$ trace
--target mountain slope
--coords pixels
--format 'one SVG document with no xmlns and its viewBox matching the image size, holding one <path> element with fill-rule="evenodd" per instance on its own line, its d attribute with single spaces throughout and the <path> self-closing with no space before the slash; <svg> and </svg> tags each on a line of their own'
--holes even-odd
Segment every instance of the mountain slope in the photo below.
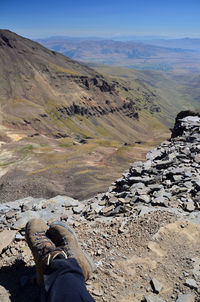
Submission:
<svg viewBox="0 0 200 302">
<path fill-rule="evenodd" d="M 121 112 L 126 116 L 132 115 L 134 118 L 135 110 L 133 105 L 128 101 L 119 97 L 115 90 L 114 83 L 105 81 L 104 77 L 93 70 L 60 54 L 48 50 L 36 43 L 18 36 L 8 31 L 1 31 L 0 36 L 0 75 L 2 80 L 0 94 L 2 110 L 7 116 L 9 124 L 9 116 L 13 115 L 17 118 L 22 119 L 22 106 L 23 108 L 23 121 L 16 120 L 15 126 L 30 128 L 35 128 L 34 123 L 42 125 L 40 131 L 45 131 L 41 117 L 46 119 L 45 126 L 51 125 L 51 127 L 56 127 L 64 117 L 77 115 L 86 116 L 99 116 L 108 114 L 114 112 Z M 51 118 L 53 117 L 53 126 Z"/>
<path fill-rule="evenodd" d="M 56 194 L 66 193 L 77 197 L 81 199 L 104 189 L 106 184 L 116 178 L 127 165 L 130 160 L 144 158 L 145 152 L 168 135 L 168 130 L 161 117 L 161 110 L 157 104 L 158 97 L 149 86 L 141 82 L 135 82 L 136 89 L 132 91 L 132 99 L 128 98 L 120 92 L 127 92 L 132 87 L 126 87 L 126 83 L 121 83 L 116 80 L 104 76 L 90 68 L 53 51 L 47 49 L 37 43 L 19 36 L 7 30 L 0 30 L 0 75 L 1 79 L 0 94 L 1 125 L 0 129 L 1 149 L 0 161 L 1 189 L 6 200 L 22 197 L 29 195 L 50 197 Z"/>
<path fill-rule="evenodd" d="M 126 87 L 131 86 L 133 89 L 137 82 L 151 90 L 149 91 L 153 91 L 156 97 L 154 97 L 154 106 L 159 107 L 160 113 L 160 118 L 165 124 L 168 120 L 168 127 L 171 123 L 171 118 L 181 110 L 200 110 L 199 85 L 199 76 L 191 74 L 189 75 L 183 75 L 185 74 L 178 75 L 168 74 L 163 72 L 150 70 L 141 71 L 130 68 L 124 68 L 120 67 L 97 64 L 88 64 L 91 66 L 97 71 L 101 73 L 118 79 L 118 81 L 126 82 Z M 130 94 L 134 91 L 129 90 L 129 98 L 134 97 Z"/>
</svg>

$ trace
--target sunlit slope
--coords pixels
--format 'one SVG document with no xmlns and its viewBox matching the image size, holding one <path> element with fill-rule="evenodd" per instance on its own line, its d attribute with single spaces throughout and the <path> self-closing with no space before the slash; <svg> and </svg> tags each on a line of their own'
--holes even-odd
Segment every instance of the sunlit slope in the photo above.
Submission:
<svg viewBox="0 0 200 302">
<path fill-rule="evenodd" d="M 94 137 L 98 136 L 103 137 L 107 130 L 106 137 L 120 139 L 120 136 L 116 134 L 121 119 L 127 119 L 126 124 L 128 128 L 132 128 L 133 137 L 138 130 L 134 130 L 136 124 L 139 132 L 140 127 L 141 113 L 144 111 L 147 124 L 151 125 L 151 120 L 161 119 L 159 112 L 163 110 L 164 115 L 165 106 L 158 108 L 162 104 L 162 100 L 150 86 L 145 84 L 144 80 L 135 78 L 131 83 L 125 82 L 118 82 L 110 78 L 106 78 L 99 73 L 88 67 L 70 59 L 58 53 L 49 50 L 37 43 L 19 36 L 9 31 L 1 31 L 0 32 L 0 75 L 1 79 L 0 94 L 2 117 L 2 122 L 4 126 L 31 132 L 58 137 L 64 135 L 74 135 L 78 134 L 85 137 L 90 136 Z M 119 118 L 119 123 L 115 122 L 115 125 L 110 125 L 110 119 L 109 115 L 114 115 Z M 104 131 L 101 131 L 101 119 L 104 124 Z M 131 131 L 127 130 L 127 135 L 131 134 Z"/>
<path fill-rule="evenodd" d="M 200 109 L 200 103 L 199 76 L 193 76 L 192 74 L 184 75 L 178 75 L 163 73 L 163 72 L 144 70 L 146 71 L 141 71 L 133 69 L 109 66 L 107 65 L 94 65 L 93 63 L 92 67 L 99 72 L 112 77 L 113 78 L 118 79 L 120 83 L 124 83 L 124 85 L 133 89 L 133 91 L 129 90 L 128 92 L 128 96 L 130 99 L 134 97 L 135 90 L 138 91 L 139 98 L 143 95 L 139 93 L 140 89 L 136 86 L 139 85 L 144 86 L 155 94 L 154 102 L 155 106 L 157 105 L 161 110 L 158 116 L 165 123 L 171 123 L 177 113 L 181 110 L 196 110 Z M 144 107 L 140 109 L 143 111 Z M 120 94 L 123 95 L 122 91 Z"/>
<path fill-rule="evenodd" d="M 82 199 L 103 190 L 126 169 L 131 161 L 144 159 L 146 153 L 150 148 L 169 136 L 168 126 L 171 116 L 162 104 L 162 99 L 150 85 L 141 80 L 133 80 L 129 83 L 120 79 L 103 75 L 97 71 L 70 59 L 58 53 L 49 50 L 37 43 L 19 36 L 9 31 L 0 30 L 0 76 L 1 80 L 0 91 L 0 141 L 1 145 L 0 164 L 0 173 L 1 197 L 8 201 L 27 196 L 47 197 L 59 194 L 68 194 Z"/>
</svg>

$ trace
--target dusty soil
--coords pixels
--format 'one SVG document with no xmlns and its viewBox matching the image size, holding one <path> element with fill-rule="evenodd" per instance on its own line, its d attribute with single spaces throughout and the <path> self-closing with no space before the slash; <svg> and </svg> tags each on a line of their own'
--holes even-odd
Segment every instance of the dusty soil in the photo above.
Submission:
<svg viewBox="0 0 200 302">
<path fill-rule="evenodd" d="M 159 210 L 143 216 L 130 217 L 124 228 L 124 232 L 120 232 L 121 221 L 115 217 L 110 223 L 96 222 L 87 223 L 85 225 L 77 223 L 74 226 L 75 231 L 81 240 L 82 245 L 90 254 L 94 258 L 97 268 L 91 279 L 87 281 L 87 286 L 96 301 L 115 301 L 124 302 L 133 301 L 138 302 L 143 300 L 145 296 L 153 292 L 150 282 L 153 277 L 161 282 L 163 287 L 158 296 L 169 301 L 175 301 L 179 293 L 187 293 L 193 291 L 196 296 L 196 301 L 199 301 L 198 293 L 184 285 L 186 278 L 193 278 L 195 273 L 199 283 L 199 267 L 200 253 L 199 249 L 200 243 L 200 225 L 195 224 L 184 218 L 178 220 L 175 214 Z M 21 240 L 13 242 L 7 251 L 3 254 L 0 260 L 1 271 L 0 272 L 0 301 L 5 302 L 23 302 L 27 301 L 34 302 L 39 300 L 39 290 L 34 280 L 34 263 L 30 252 L 25 241 Z"/>
</svg>

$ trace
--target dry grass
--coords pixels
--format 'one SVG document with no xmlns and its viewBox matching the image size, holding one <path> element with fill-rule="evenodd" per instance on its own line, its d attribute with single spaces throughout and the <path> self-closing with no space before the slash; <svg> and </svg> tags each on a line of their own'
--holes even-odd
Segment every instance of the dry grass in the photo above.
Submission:
<svg viewBox="0 0 200 302">
<path fill-rule="evenodd" d="M 49 62 L 48 67 L 52 69 L 56 72 L 60 72 L 70 74 L 68 75 L 80 76 L 80 73 L 71 69 L 64 68 L 55 64 L 50 63 Z"/>
</svg>

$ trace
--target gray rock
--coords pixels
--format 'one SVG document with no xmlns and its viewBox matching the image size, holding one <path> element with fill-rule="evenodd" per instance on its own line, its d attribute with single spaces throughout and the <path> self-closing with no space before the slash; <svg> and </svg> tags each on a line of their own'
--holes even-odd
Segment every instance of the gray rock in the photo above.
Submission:
<svg viewBox="0 0 200 302">
<path fill-rule="evenodd" d="M 197 289 L 198 287 L 198 286 L 195 280 L 193 279 L 187 278 L 184 284 L 190 288 L 193 289 Z"/>
<path fill-rule="evenodd" d="M 139 216 L 142 216 L 147 214 L 153 210 L 149 207 L 145 206 L 140 206 L 139 208 L 138 206 L 139 212 Z"/>
<path fill-rule="evenodd" d="M 106 215 L 113 211 L 114 207 L 114 205 L 110 205 L 112 206 L 105 207 L 101 210 L 101 214 Z"/>
<path fill-rule="evenodd" d="M 174 182 L 178 182 L 182 180 L 183 178 L 183 176 L 181 175 L 173 175 L 173 180 Z"/>
<path fill-rule="evenodd" d="M 155 293 L 159 293 L 162 289 L 163 287 L 162 283 L 155 278 L 154 277 L 151 281 L 151 283 L 153 290 Z"/>
<path fill-rule="evenodd" d="M 77 207 L 81 204 L 80 203 L 79 201 L 67 196 L 61 196 L 59 195 L 55 197 L 48 200 L 48 203 L 51 202 L 49 203 L 53 202 L 67 208 L 68 207 Z"/>
<path fill-rule="evenodd" d="M 74 207 L 73 210 L 74 213 L 76 214 L 80 214 L 83 210 L 85 207 L 85 205 L 84 204 L 80 204 L 78 207 Z"/>
<path fill-rule="evenodd" d="M 19 213 L 17 217 L 17 221 L 14 224 L 14 228 L 16 229 L 20 229 L 24 228 L 26 224 L 30 219 L 35 218 L 39 218 L 39 216 L 40 216 L 38 212 L 30 211 L 25 211 L 27 212 Z"/>
<path fill-rule="evenodd" d="M 184 118 L 180 121 L 182 121 L 187 123 L 196 124 L 196 123 L 199 124 L 200 122 L 200 117 L 196 116 L 188 116 Z"/>
<path fill-rule="evenodd" d="M 114 204 L 118 202 L 118 199 L 117 198 L 113 196 L 114 197 L 109 198 L 109 202 L 110 204 Z"/>
<path fill-rule="evenodd" d="M 97 213 L 99 213 L 103 207 L 104 206 L 100 206 L 97 202 L 90 205 L 90 207 L 91 211 Z"/>
<path fill-rule="evenodd" d="M 144 171 L 149 171 L 150 170 L 152 165 L 152 161 L 151 160 L 147 160 L 144 164 L 143 167 Z"/>
<path fill-rule="evenodd" d="M 17 212 L 15 209 L 15 211 L 13 210 L 9 210 L 6 214 L 6 216 L 5 214 L 6 219 L 10 219 L 14 217 Z"/>
<path fill-rule="evenodd" d="M 200 181 L 198 179 L 196 182 L 195 180 L 195 185 L 197 190 L 200 191 Z"/>
<path fill-rule="evenodd" d="M 168 169 L 168 171 L 175 175 L 183 175 L 184 171 L 185 171 L 184 167 L 172 167 Z"/>
<path fill-rule="evenodd" d="M 140 189 L 141 188 L 135 188 L 137 194 L 140 195 L 147 195 L 150 191 L 150 189 L 148 187 L 144 186 L 144 187 Z"/>
<path fill-rule="evenodd" d="M 138 201 L 144 202 L 145 203 L 149 203 L 151 199 L 150 200 L 150 196 L 146 195 L 141 195 L 138 197 Z"/>
<path fill-rule="evenodd" d="M 154 149 L 147 153 L 146 158 L 146 159 L 151 161 L 157 158 L 158 157 L 160 157 L 162 155 L 163 149 L 159 150 L 157 149 L 158 148 Z"/>
<path fill-rule="evenodd" d="M 193 293 L 189 293 L 187 294 L 179 295 L 177 300 L 175 301 L 178 302 L 194 302 L 195 300 L 195 295 Z"/>
<path fill-rule="evenodd" d="M 37 212 L 39 215 L 39 217 L 48 223 L 50 223 L 54 221 L 60 220 L 60 218 L 62 215 L 61 213 L 57 212 L 53 212 L 49 209 L 45 210 L 44 210 Z M 65 211 L 65 215 L 66 213 L 68 211 Z"/>
<path fill-rule="evenodd" d="M 169 206 L 169 202 L 167 198 L 160 196 L 162 197 L 159 197 L 152 199 L 151 204 L 153 205 L 157 205 L 167 207 Z"/>
<path fill-rule="evenodd" d="M 12 230 L 5 230 L 1 232 L 0 233 L 0 255 L 1 253 L 14 239 L 16 235 L 16 231 Z"/>
<path fill-rule="evenodd" d="M 195 206 L 193 201 L 188 201 L 190 202 L 185 202 L 184 205 L 185 210 L 189 212 L 191 212 L 195 210 Z"/>
<path fill-rule="evenodd" d="M 129 182 L 133 184 L 135 183 L 139 183 L 143 182 L 143 178 L 138 176 L 134 176 L 136 177 L 131 177 L 129 178 Z"/>
<path fill-rule="evenodd" d="M 171 159 L 167 160 L 160 160 L 156 162 L 156 168 L 159 169 L 164 169 L 169 167 L 173 162 L 173 160 L 169 160 Z"/>
<path fill-rule="evenodd" d="M 108 192 L 111 192 L 115 190 L 117 188 L 115 187 L 117 186 L 113 185 L 108 188 Z"/>
<path fill-rule="evenodd" d="M 122 204 L 126 204 L 130 203 L 131 199 L 129 198 L 119 198 L 118 201 Z"/>
<path fill-rule="evenodd" d="M 130 170 L 131 175 L 134 176 L 140 176 L 142 172 L 142 167 L 134 167 L 133 169 L 133 166 Z"/>
<path fill-rule="evenodd" d="M 166 302 L 166 301 L 154 294 L 149 294 L 151 295 L 145 296 L 145 301 L 148 302 Z"/>
<path fill-rule="evenodd" d="M 151 191 L 156 191 L 157 190 L 158 191 L 163 188 L 163 186 L 159 184 L 152 184 L 148 186 Z"/>
<path fill-rule="evenodd" d="M 15 240 L 20 241 L 21 240 L 25 240 L 25 237 L 23 236 L 19 233 L 17 233 L 15 237 Z"/>
<path fill-rule="evenodd" d="M 42 200 L 35 204 L 35 202 L 32 206 L 32 210 L 37 211 L 38 211 L 46 207 L 47 201 L 48 200 L 43 199 L 45 200 Z M 28 204 L 24 205 L 27 207 Z"/>
</svg>

